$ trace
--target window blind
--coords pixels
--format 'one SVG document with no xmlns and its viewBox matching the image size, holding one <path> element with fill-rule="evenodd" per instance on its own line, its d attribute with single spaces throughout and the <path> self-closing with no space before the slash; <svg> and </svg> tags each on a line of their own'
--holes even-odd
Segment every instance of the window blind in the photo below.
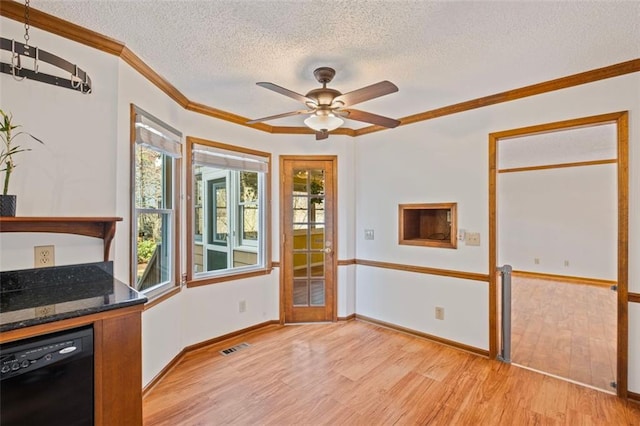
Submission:
<svg viewBox="0 0 640 426">
<path fill-rule="evenodd" d="M 236 151 L 232 151 L 214 147 L 207 146 L 199 144 L 193 144 L 193 162 L 198 165 L 234 170 L 262 172 L 264 173 L 268 172 L 269 158 Z"/>
<path fill-rule="evenodd" d="M 152 149 L 158 150 L 174 158 L 182 158 L 181 142 L 182 134 L 178 131 L 135 106 L 135 140 L 136 144 L 144 145 Z"/>
</svg>

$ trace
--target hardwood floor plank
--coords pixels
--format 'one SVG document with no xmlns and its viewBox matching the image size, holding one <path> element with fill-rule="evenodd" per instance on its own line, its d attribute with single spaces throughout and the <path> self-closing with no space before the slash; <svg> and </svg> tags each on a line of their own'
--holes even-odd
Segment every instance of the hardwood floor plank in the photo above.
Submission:
<svg viewBox="0 0 640 426">
<path fill-rule="evenodd" d="M 412 336 L 358 321 L 331 324 L 286 326 L 255 333 L 188 353 L 144 398 L 144 426 L 207 425 L 398 425 L 546 425 L 636 425 L 640 424 L 640 411 L 635 403 L 628 403 L 613 396 Z M 243 341 L 249 342 L 250 346 L 229 356 L 223 357 L 216 351 Z"/>
<path fill-rule="evenodd" d="M 616 293 L 607 288 L 587 285 L 571 284 L 541 279 L 514 277 L 512 291 L 512 359 L 514 363 L 599 388 L 604 390 L 611 391 L 610 383 L 616 379 L 616 348 L 617 316 Z"/>
</svg>

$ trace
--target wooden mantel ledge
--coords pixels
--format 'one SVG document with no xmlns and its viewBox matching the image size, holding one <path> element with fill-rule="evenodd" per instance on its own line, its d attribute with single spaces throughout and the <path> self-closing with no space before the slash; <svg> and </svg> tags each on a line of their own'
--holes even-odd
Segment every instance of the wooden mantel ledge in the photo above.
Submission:
<svg viewBox="0 0 640 426">
<path fill-rule="evenodd" d="M 116 222 L 122 221 L 122 217 L 0 217 L 0 232 L 38 232 L 70 234 L 99 238 L 103 239 L 104 243 L 104 260 L 108 262 L 109 256 L 110 246 L 115 234 Z"/>
</svg>

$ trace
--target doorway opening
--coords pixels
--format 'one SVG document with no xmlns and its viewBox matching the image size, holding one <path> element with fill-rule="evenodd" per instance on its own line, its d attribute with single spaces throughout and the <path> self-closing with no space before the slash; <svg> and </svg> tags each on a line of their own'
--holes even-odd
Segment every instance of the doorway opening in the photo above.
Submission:
<svg viewBox="0 0 640 426">
<path fill-rule="evenodd" d="M 494 133 L 490 135 L 490 354 L 495 358 L 505 346 L 512 348 L 509 359 L 516 364 L 625 397 L 627 390 L 627 338 L 628 168 L 628 117 L 626 111 Z M 511 301 L 500 301 L 502 280 L 496 270 L 503 264 L 511 265 Z M 506 309 L 512 310 L 511 328 L 501 334 L 502 319 L 509 318 Z"/>
</svg>

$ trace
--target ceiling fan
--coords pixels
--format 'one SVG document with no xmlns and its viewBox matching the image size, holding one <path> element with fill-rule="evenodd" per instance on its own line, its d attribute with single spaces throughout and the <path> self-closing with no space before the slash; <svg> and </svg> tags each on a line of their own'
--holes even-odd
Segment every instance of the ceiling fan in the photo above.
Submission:
<svg viewBox="0 0 640 426">
<path fill-rule="evenodd" d="M 311 114 L 304 120 L 305 124 L 316 132 L 316 140 L 326 139 L 329 132 L 339 127 L 344 123 L 343 118 L 369 123 L 393 129 L 399 125 L 400 121 L 375 114 L 351 108 L 351 106 L 356 104 L 398 91 L 398 87 L 388 81 L 384 81 L 343 94 L 337 90 L 325 87 L 331 82 L 336 73 L 334 69 L 327 67 L 321 67 L 314 70 L 314 75 L 317 81 L 322 84 L 322 88 L 314 89 L 303 95 L 269 82 L 259 82 L 255 84 L 286 96 L 303 103 L 308 108 L 248 121 L 247 125 L 285 117 L 303 114 Z"/>
</svg>

